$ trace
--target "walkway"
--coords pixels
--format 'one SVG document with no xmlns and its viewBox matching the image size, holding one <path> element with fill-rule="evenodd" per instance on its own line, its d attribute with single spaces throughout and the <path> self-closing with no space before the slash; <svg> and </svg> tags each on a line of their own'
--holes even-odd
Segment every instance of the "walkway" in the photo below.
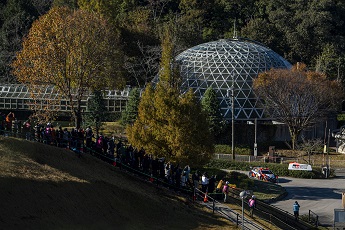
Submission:
<svg viewBox="0 0 345 230">
<path fill-rule="evenodd" d="M 199 195 L 197 199 L 197 202 L 202 205 L 207 207 L 217 213 L 221 215 L 232 222 L 240 227 L 242 227 L 242 213 L 239 213 L 231 209 L 227 204 L 223 203 L 220 202 L 208 196 L 208 201 L 206 202 L 203 201 L 203 197 L 201 197 L 205 195 Z M 264 230 L 265 228 L 256 223 L 256 222 L 249 219 L 244 216 L 243 221 L 244 224 L 243 229 L 254 230 Z M 205 193 L 202 193 L 199 189 L 199 193 L 203 194 Z"/>
</svg>

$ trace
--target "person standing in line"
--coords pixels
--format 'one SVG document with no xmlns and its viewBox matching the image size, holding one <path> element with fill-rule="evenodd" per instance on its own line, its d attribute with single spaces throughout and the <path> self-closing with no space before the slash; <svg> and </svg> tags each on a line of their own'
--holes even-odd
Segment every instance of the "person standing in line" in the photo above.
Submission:
<svg viewBox="0 0 345 230">
<path fill-rule="evenodd" d="M 293 205 L 293 210 L 295 218 L 295 220 L 298 220 L 299 216 L 299 212 L 300 206 L 298 202 L 296 200 L 295 203 Z"/>
<path fill-rule="evenodd" d="M 209 178 L 208 193 L 212 193 L 214 192 L 216 179 L 215 175 L 212 175 L 210 179 Z"/>
<path fill-rule="evenodd" d="M 207 191 L 207 190 L 209 183 L 209 179 L 207 173 L 205 173 L 207 172 L 203 173 L 201 181 L 202 185 L 202 192 L 206 193 Z"/>
<path fill-rule="evenodd" d="M 226 203 L 228 198 L 229 188 L 229 183 L 227 180 L 224 186 L 223 185 L 223 190 L 222 191 L 224 194 L 224 203 Z"/>
<path fill-rule="evenodd" d="M 250 210 L 250 217 L 253 217 L 254 208 L 256 208 L 256 202 L 254 194 L 251 198 L 250 200 L 249 198 L 249 202 L 248 202 Z"/>
<path fill-rule="evenodd" d="M 199 185 L 200 177 L 198 169 L 192 176 L 192 179 L 194 187 L 194 199 L 196 199 L 197 190 L 199 187 Z"/>
<path fill-rule="evenodd" d="M 10 112 L 6 117 L 5 119 L 6 125 L 6 130 L 8 131 L 12 131 L 12 124 L 15 119 L 14 113 Z"/>
<path fill-rule="evenodd" d="M 225 180 L 223 177 L 218 183 L 216 188 L 217 198 L 217 199 L 221 199 L 222 197 L 222 189 L 225 182 Z"/>
<path fill-rule="evenodd" d="M 189 165 L 186 165 L 183 170 L 183 171 L 185 174 L 186 179 L 185 177 L 186 185 L 187 183 L 191 186 L 189 177 L 190 175 L 190 173 L 191 169 Z"/>
<path fill-rule="evenodd" d="M 90 150 L 92 146 L 92 142 L 93 132 L 91 126 L 89 126 L 85 131 L 86 143 L 87 151 L 91 151 Z"/>
</svg>

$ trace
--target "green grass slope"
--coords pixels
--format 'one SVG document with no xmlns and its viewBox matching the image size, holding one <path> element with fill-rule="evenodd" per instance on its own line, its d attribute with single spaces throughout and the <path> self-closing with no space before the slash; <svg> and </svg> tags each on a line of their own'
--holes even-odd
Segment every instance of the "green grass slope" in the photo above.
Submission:
<svg viewBox="0 0 345 230">
<path fill-rule="evenodd" d="M 84 155 L 79 159 L 75 153 L 43 144 L 30 142 L 13 138 L 0 137 L 0 229 L 74 229 L 144 229 L 236 229 L 234 225 L 205 209 L 192 203 L 168 190 L 157 187 L 128 174 L 89 155 Z"/>
</svg>

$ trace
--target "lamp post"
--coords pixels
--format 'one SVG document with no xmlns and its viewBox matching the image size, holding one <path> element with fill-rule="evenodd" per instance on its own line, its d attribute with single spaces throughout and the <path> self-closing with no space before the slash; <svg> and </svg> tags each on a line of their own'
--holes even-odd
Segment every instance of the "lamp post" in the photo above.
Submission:
<svg viewBox="0 0 345 230">
<path fill-rule="evenodd" d="M 244 200 L 247 196 L 248 195 L 246 191 L 242 191 L 240 194 L 240 198 L 242 199 L 242 230 L 244 229 Z"/>
</svg>

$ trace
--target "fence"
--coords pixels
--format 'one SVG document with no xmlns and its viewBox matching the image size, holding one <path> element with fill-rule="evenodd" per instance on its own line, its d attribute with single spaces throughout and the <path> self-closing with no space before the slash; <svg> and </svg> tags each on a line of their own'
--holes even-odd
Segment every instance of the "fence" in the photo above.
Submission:
<svg viewBox="0 0 345 230">
<path fill-rule="evenodd" d="M 290 213 L 286 211 L 280 209 L 276 207 L 259 200 L 257 202 L 255 211 L 255 215 L 271 224 L 276 226 L 279 228 L 286 230 L 290 230 L 299 229 L 303 230 L 308 229 L 313 229 L 315 226 L 301 220 L 295 221 L 294 216 Z M 239 195 L 242 190 L 235 188 L 231 189 L 231 202 L 240 206 L 242 205 L 242 201 Z M 247 204 L 250 196 L 245 199 Z M 245 209 L 249 210 L 248 204 L 247 206 L 246 204 Z"/>
<path fill-rule="evenodd" d="M 319 225 L 319 216 L 315 213 L 310 210 L 309 211 L 308 218 L 308 222 L 310 223 L 314 223 L 314 224 L 317 228 Z"/>
<path fill-rule="evenodd" d="M 298 160 L 299 159 L 293 158 L 281 157 L 263 156 L 244 155 L 235 155 L 235 157 L 236 161 L 243 162 L 264 162 L 277 163 L 290 162 L 294 162 Z M 232 160 L 232 155 L 230 154 L 221 154 L 217 153 L 213 155 L 215 159 L 227 159 Z"/>
<path fill-rule="evenodd" d="M 120 159 L 97 152 L 90 148 L 87 148 L 82 144 L 79 149 L 74 148 L 70 149 L 81 155 L 83 152 L 88 153 L 106 162 L 136 175 L 144 180 L 148 181 L 156 185 L 182 192 L 192 198 L 196 198 L 196 194 L 200 200 L 204 200 L 205 194 L 198 189 L 196 191 L 198 192 L 193 194 L 193 189 L 191 184 L 187 187 L 183 187 L 177 186 L 168 182 L 159 175 L 153 174 L 149 171 L 144 171 L 140 169 L 131 167 L 130 165 L 123 162 Z M 257 199 L 257 207 L 254 214 L 271 224 L 283 229 L 290 230 L 303 229 L 312 229 L 314 226 L 301 220 L 296 222 L 293 215 L 287 212 L 265 203 Z M 216 200 L 221 199 L 223 193 L 212 193 L 206 195 L 207 199 L 209 200 L 213 210 L 225 216 L 234 222 L 239 226 L 239 215 L 229 208 L 225 208 Z M 242 199 L 240 199 L 239 195 L 242 190 L 233 188 L 229 197 L 231 203 L 242 206 Z M 11 136 L 23 138 L 28 138 L 25 133 L 15 133 L 3 131 L 4 136 Z M 245 219 L 244 223 L 250 226 L 250 229 L 263 229 L 258 224 L 253 223 L 247 219 Z M 318 220 L 318 216 L 314 213 L 310 211 L 310 220 L 314 217 Z M 35 141 L 34 137 L 30 135 L 29 140 Z M 245 205 L 245 208 L 248 212 L 248 205 Z M 248 197 L 244 202 L 248 203 Z M 318 225 L 318 221 L 316 221 L 316 228 Z"/>
<path fill-rule="evenodd" d="M 197 199 L 202 201 L 204 205 L 213 210 L 213 213 L 216 212 L 237 225 L 237 226 L 241 225 L 243 228 L 241 229 L 249 229 L 254 230 L 258 229 L 259 230 L 263 230 L 264 228 L 256 223 L 248 219 L 243 216 L 243 223 L 242 220 L 242 215 L 234 211 L 227 206 L 219 202 L 215 196 L 223 195 L 220 193 L 213 193 L 209 195 L 205 193 L 198 189 L 195 189 L 194 193 L 194 197 Z"/>
</svg>

